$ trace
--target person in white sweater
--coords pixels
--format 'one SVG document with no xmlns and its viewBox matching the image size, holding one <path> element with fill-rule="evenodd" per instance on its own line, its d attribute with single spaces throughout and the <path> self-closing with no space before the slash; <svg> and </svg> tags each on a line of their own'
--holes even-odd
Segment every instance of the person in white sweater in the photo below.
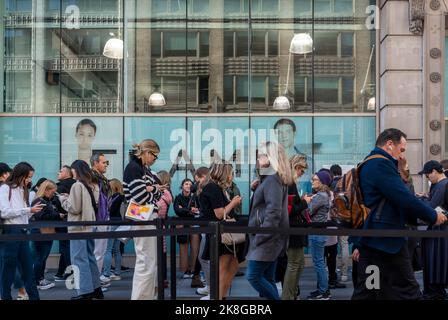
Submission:
<svg viewBox="0 0 448 320">
<path fill-rule="evenodd" d="M 82 160 L 75 160 L 71 166 L 74 178 L 76 182 L 71 188 L 69 196 L 61 194 L 60 199 L 62 206 L 68 213 L 68 221 L 96 221 L 97 204 L 99 195 L 98 183 L 95 182 L 91 171 L 87 163 Z M 75 278 L 79 269 L 79 289 L 77 289 L 78 296 L 72 297 L 72 300 L 81 300 L 104 299 L 100 283 L 100 273 L 95 259 L 94 250 L 95 244 L 93 239 L 85 240 L 70 240 L 70 248 L 71 262 L 75 268 Z M 68 233 L 85 232 L 92 232 L 93 226 L 72 226 L 68 228 Z"/>
<path fill-rule="evenodd" d="M 31 216 L 36 213 L 41 211 L 43 207 L 40 202 L 30 208 L 29 205 L 29 195 L 27 186 L 31 181 L 34 174 L 34 169 L 30 164 L 23 162 L 15 166 L 9 179 L 0 188 L 0 214 L 2 221 L 5 225 L 27 225 Z M 20 265 L 22 272 L 22 279 L 30 300 L 39 300 L 39 295 L 34 277 L 31 254 L 28 241 L 2 241 L 0 244 L 0 287 L 2 300 L 12 300 L 11 289 L 16 272 L 17 266 Z M 28 229 L 11 228 L 7 228 L 2 230 L 4 234 L 26 234 Z"/>
</svg>

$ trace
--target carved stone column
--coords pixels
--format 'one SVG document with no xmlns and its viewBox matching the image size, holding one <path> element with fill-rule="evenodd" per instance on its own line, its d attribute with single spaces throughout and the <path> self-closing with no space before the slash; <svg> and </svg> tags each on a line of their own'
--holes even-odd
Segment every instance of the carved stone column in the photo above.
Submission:
<svg viewBox="0 0 448 320">
<path fill-rule="evenodd" d="M 380 97 L 379 124 L 380 131 L 393 127 L 404 131 L 408 136 L 408 147 L 407 156 L 416 189 L 421 191 L 423 187 L 421 176 L 417 175 L 423 163 L 424 145 L 424 127 L 423 116 L 424 112 L 423 101 L 423 82 L 424 84 L 422 59 L 423 49 L 423 38 L 420 34 L 423 30 L 423 21 L 424 17 L 422 5 L 425 1 L 399 1 L 387 0 L 379 1 L 380 7 L 380 31 L 379 53 L 380 57 L 379 76 L 379 93 Z"/>
</svg>

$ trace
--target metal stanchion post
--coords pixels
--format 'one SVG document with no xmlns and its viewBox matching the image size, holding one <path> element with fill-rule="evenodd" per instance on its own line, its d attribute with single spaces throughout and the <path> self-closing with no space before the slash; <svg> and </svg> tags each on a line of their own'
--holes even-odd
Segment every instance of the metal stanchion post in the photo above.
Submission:
<svg viewBox="0 0 448 320">
<path fill-rule="evenodd" d="M 214 231 L 210 236 L 210 300 L 219 300 L 219 248 L 221 235 L 220 234 L 220 222 L 210 222 L 209 226 L 213 227 Z"/>
<path fill-rule="evenodd" d="M 170 292 L 171 300 L 176 300 L 176 267 L 177 269 L 176 262 L 176 236 L 174 235 L 170 237 L 170 279 L 171 277 L 170 284 Z M 171 230 L 176 228 L 176 226 L 174 225 L 170 225 Z"/>
<path fill-rule="evenodd" d="M 158 234 L 157 239 L 157 257 L 158 279 L 158 300 L 165 300 L 164 289 L 164 280 L 163 271 L 166 264 L 166 260 L 164 264 L 163 245 L 163 236 Z M 163 224 L 164 226 L 162 219 L 158 218 L 157 220 L 156 218 L 156 226 L 157 230 L 163 230 Z"/>
</svg>

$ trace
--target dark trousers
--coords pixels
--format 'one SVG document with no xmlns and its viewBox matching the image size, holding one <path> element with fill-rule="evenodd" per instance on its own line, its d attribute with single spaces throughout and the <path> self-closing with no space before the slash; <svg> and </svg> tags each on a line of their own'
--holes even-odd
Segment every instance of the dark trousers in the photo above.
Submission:
<svg viewBox="0 0 448 320">
<path fill-rule="evenodd" d="M 58 276 L 63 276 L 68 266 L 71 265 L 70 250 L 70 240 L 59 240 L 59 252 L 60 254 L 59 265 L 57 273 Z"/>
<path fill-rule="evenodd" d="M 358 281 L 358 261 L 352 260 L 352 278 L 353 288 L 356 288 Z M 352 248 L 352 255 L 354 251 L 356 249 L 357 249 L 354 245 Z"/>
<path fill-rule="evenodd" d="M 39 281 L 44 279 L 45 268 L 47 259 L 51 251 L 53 241 L 34 241 L 33 244 L 35 252 L 34 262 L 33 265 L 34 273 L 34 277 L 36 281 L 37 284 Z"/>
<path fill-rule="evenodd" d="M 329 274 L 329 283 L 336 283 L 337 279 L 336 266 L 336 260 L 337 256 L 338 244 L 334 244 L 336 245 L 327 246 L 325 247 L 324 254 Z"/>
<path fill-rule="evenodd" d="M 11 289 L 16 274 L 17 266 L 20 265 L 21 269 L 21 277 L 30 300 L 39 300 L 39 295 L 34 277 L 31 254 L 29 244 L 27 241 L 11 241 L 0 243 L 1 263 L 0 277 L 1 285 L 1 300 L 12 300 Z M 23 234 L 27 232 L 20 230 L 14 229 L 16 230 L 5 230 L 4 234 Z"/>
<path fill-rule="evenodd" d="M 282 255 L 277 258 L 275 273 L 275 282 L 281 282 L 283 287 L 283 283 L 287 267 L 288 262 L 286 254 Z"/>
<path fill-rule="evenodd" d="M 358 282 L 352 297 L 353 300 L 414 300 L 421 299 L 421 292 L 418 284 L 415 278 L 411 260 L 409 256 L 407 245 L 404 245 L 397 254 L 390 254 L 377 250 L 365 247 L 359 248 L 360 254 L 358 269 Z M 380 279 L 379 282 L 379 289 L 368 289 L 366 283 L 372 283 L 371 273 L 366 273 L 367 268 L 374 265 L 378 267 Z"/>
</svg>

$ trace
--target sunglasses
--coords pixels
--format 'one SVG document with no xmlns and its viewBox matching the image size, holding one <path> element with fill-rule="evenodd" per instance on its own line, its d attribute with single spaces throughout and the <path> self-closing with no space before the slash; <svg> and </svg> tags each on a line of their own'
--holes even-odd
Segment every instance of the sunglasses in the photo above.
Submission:
<svg viewBox="0 0 448 320">
<path fill-rule="evenodd" d="M 150 152 L 151 156 L 152 154 L 156 161 L 158 159 L 158 155 L 157 155 L 152 152 Z"/>
</svg>

